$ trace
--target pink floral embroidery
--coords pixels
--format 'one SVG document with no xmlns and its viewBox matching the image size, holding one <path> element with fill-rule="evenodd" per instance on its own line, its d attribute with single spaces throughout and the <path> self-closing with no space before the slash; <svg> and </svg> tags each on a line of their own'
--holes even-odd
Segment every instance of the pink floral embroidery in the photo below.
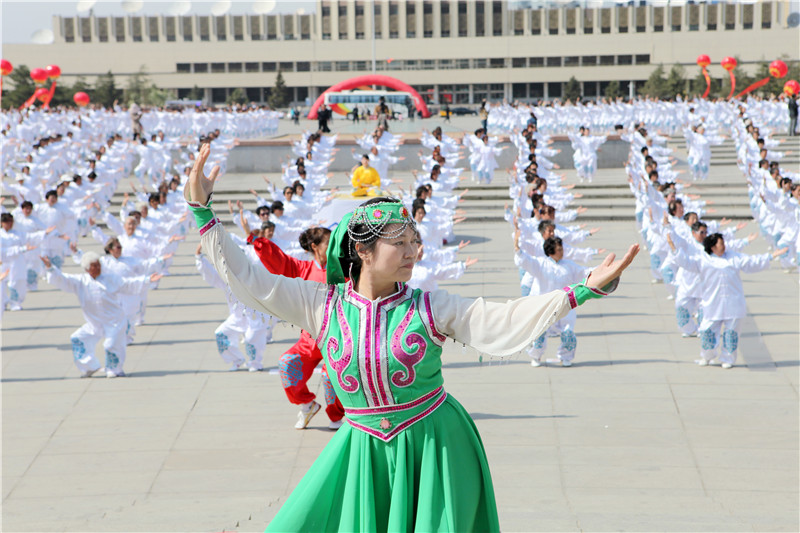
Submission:
<svg viewBox="0 0 800 533">
<path fill-rule="evenodd" d="M 388 419 L 384 418 L 380 421 L 380 425 L 381 429 L 387 430 L 391 428 L 392 424 L 391 423 Z"/>
<path fill-rule="evenodd" d="M 375 209 L 373 212 L 373 218 L 380 219 L 382 218 L 384 213 L 380 210 L 379 209 Z"/>
<path fill-rule="evenodd" d="M 335 371 L 339 385 L 346 392 L 353 393 L 359 389 L 359 382 L 354 376 L 350 375 L 344 376 L 343 373 L 350 363 L 352 358 L 353 350 L 353 340 L 352 333 L 345 319 L 341 300 L 338 300 L 336 306 L 337 317 L 342 334 L 343 344 L 341 357 L 337 359 L 333 357 L 339 348 L 339 344 L 337 340 L 332 337 L 328 339 L 327 346 L 327 351 L 329 364 Z"/>
<path fill-rule="evenodd" d="M 412 301 L 408 311 L 399 325 L 392 335 L 391 346 L 392 356 L 405 367 L 405 371 L 397 371 L 390 377 L 393 384 L 399 387 L 406 387 L 410 385 L 415 381 L 416 373 L 414 368 L 423 358 L 427 347 L 427 343 L 423 337 L 417 333 L 410 333 L 403 340 L 403 336 L 410 323 L 416 311 L 416 304 Z M 404 351 L 407 346 L 410 352 Z"/>
</svg>

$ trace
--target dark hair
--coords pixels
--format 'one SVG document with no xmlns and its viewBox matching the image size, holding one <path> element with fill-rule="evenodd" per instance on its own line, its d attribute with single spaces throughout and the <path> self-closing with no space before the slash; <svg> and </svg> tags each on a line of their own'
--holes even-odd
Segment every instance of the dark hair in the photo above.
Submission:
<svg viewBox="0 0 800 533">
<path fill-rule="evenodd" d="M 47 200 L 48 199 L 52 196 L 54 196 L 57 198 L 58 198 L 58 194 L 56 190 L 52 189 L 48 191 L 47 191 L 45 195 L 45 199 Z"/>
<path fill-rule="evenodd" d="M 295 180 L 292 185 L 292 187 L 295 191 L 295 194 L 298 186 L 303 188 L 304 191 L 305 189 L 305 187 L 300 180 Z"/>
<path fill-rule="evenodd" d="M 295 193 L 294 188 L 290 186 L 287 186 L 283 188 L 282 192 L 284 195 L 288 192 L 290 192 L 293 194 Z"/>
<path fill-rule="evenodd" d="M 692 214 L 693 215 L 697 216 L 697 213 L 692 211 L 688 211 L 690 212 L 685 212 L 683 218 L 684 221 L 688 222 L 688 221 Z"/>
<path fill-rule="evenodd" d="M 161 198 L 160 194 L 158 193 L 150 193 L 148 197 L 148 203 L 152 202 L 156 201 L 155 202 L 160 204 Z"/>
<path fill-rule="evenodd" d="M 299 237 L 299 243 L 302 249 L 308 252 L 313 253 L 312 245 L 319 245 L 325 240 L 330 238 L 331 230 L 321 227 L 313 227 L 305 230 Z"/>
<path fill-rule="evenodd" d="M 261 225 L 261 230 L 271 229 L 275 229 L 275 224 L 271 221 L 263 221 Z"/>
<path fill-rule="evenodd" d="M 277 210 L 284 210 L 284 206 L 283 202 L 279 201 L 275 201 L 271 206 L 270 210 L 274 213 Z"/>
<path fill-rule="evenodd" d="M 707 254 L 712 254 L 712 248 L 716 245 L 719 240 L 724 240 L 722 234 L 718 233 L 713 233 L 715 234 L 707 235 L 702 243 Z"/>
<path fill-rule="evenodd" d="M 540 234 L 543 234 L 546 229 L 550 227 L 551 227 L 555 228 L 555 224 L 551 221 L 544 220 L 546 221 L 541 221 L 538 226 L 538 230 Z"/>
<path fill-rule="evenodd" d="M 262 212 L 266 211 L 268 215 L 270 212 L 270 207 L 266 205 L 262 205 L 257 208 L 255 212 L 259 216 L 261 216 Z"/>
<path fill-rule="evenodd" d="M 415 195 L 416 195 L 416 199 L 420 199 L 420 198 L 423 194 L 427 193 L 428 188 L 424 185 L 420 185 L 416 190 Z"/>
<path fill-rule="evenodd" d="M 110 254 L 115 245 L 121 245 L 120 241 L 115 237 L 111 237 L 107 242 L 104 247 L 104 250 L 106 254 Z"/>
<path fill-rule="evenodd" d="M 351 240 L 348 233 L 345 232 L 341 245 L 341 249 L 335 251 L 337 255 L 344 253 L 345 257 L 339 257 L 340 264 L 345 277 L 349 277 L 354 280 L 358 279 L 362 266 L 362 262 L 356 250 L 356 243 Z M 362 251 L 367 252 L 373 252 L 378 239 L 378 236 L 371 236 L 366 240 L 360 242 Z M 361 207 L 383 202 L 397 202 L 397 198 L 387 197 L 374 197 L 359 205 Z M 365 224 L 355 224 L 352 229 L 357 233 L 367 233 L 368 230 Z"/>
<path fill-rule="evenodd" d="M 23 209 L 27 207 L 33 208 L 33 203 L 29 201 L 25 200 L 20 204 L 20 208 L 24 208 Z"/>
<path fill-rule="evenodd" d="M 544 252 L 547 257 L 550 257 L 554 255 L 558 246 L 562 246 L 563 248 L 563 243 L 561 237 L 551 237 L 544 241 L 543 248 Z"/>
<path fill-rule="evenodd" d="M 692 232 L 697 232 L 702 228 L 707 228 L 707 224 L 701 221 L 696 221 L 691 227 Z"/>
<path fill-rule="evenodd" d="M 1 214 L 0 215 L 0 222 L 13 222 L 14 220 L 14 216 L 9 213 L 3 213 Z"/>
</svg>

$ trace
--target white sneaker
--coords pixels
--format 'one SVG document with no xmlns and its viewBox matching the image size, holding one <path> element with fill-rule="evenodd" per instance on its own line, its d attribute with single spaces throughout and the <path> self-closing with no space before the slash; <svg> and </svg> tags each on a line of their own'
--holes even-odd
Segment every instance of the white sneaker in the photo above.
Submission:
<svg viewBox="0 0 800 533">
<path fill-rule="evenodd" d="M 562 367 L 571 367 L 573 363 L 572 362 L 571 360 L 562 360 L 561 363 Z"/>
<path fill-rule="evenodd" d="M 228 369 L 229 372 L 233 372 L 238 371 L 240 366 L 243 363 L 239 362 L 235 362 L 231 364 L 231 365 Z"/>
<path fill-rule="evenodd" d="M 542 364 L 540 360 L 536 359 L 532 359 L 531 362 L 531 366 L 536 367 L 540 367 Z"/>
<path fill-rule="evenodd" d="M 106 377 L 109 378 L 114 378 L 118 377 L 118 374 L 113 371 L 109 370 L 107 371 L 106 372 Z"/>
<path fill-rule="evenodd" d="M 258 372 L 262 370 L 262 368 L 254 367 L 249 367 L 248 370 L 250 372 Z"/>
<path fill-rule="evenodd" d="M 308 425 L 315 414 L 319 411 L 321 407 L 319 403 L 314 401 L 309 404 L 303 406 L 298 414 L 298 420 L 295 425 L 295 429 L 305 429 Z"/>
<path fill-rule="evenodd" d="M 733 364 L 725 362 L 726 363 L 722 363 L 721 367 L 724 369 L 731 369 L 733 366 Z"/>
<path fill-rule="evenodd" d="M 337 421 L 331 421 L 329 424 L 328 429 L 332 430 L 336 430 L 340 428 L 343 424 L 343 419 L 341 419 Z"/>
<path fill-rule="evenodd" d="M 89 378 L 99 370 L 101 369 L 97 369 L 93 370 L 89 370 L 81 373 L 80 377 L 83 378 Z"/>
<path fill-rule="evenodd" d="M 701 358 L 695 361 L 699 366 L 707 366 L 709 365 L 709 361 L 703 358 Z"/>
</svg>

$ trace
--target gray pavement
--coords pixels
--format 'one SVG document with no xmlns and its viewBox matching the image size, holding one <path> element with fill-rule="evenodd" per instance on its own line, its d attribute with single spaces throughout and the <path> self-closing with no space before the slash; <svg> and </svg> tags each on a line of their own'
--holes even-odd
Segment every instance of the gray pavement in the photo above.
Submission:
<svg viewBox="0 0 800 533">
<path fill-rule="evenodd" d="M 554 365 L 532 368 L 524 356 L 500 363 L 449 343 L 444 352 L 446 388 L 470 411 L 483 437 L 493 474 L 503 531 L 799 531 L 798 507 L 798 277 L 775 269 L 743 277 L 750 315 L 744 330 L 739 365 L 729 371 L 692 364 L 699 351 L 699 340 L 680 338 L 664 285 L 650 283 L 647 253 L 642 251 L 613 297 L 590 302 L 579 310 L 577 363 L 569 369 Z M 28 296 L 26 310 L 2 316 L 2 531 L 262 531 L 331 437 L 324 414 L 317 415 L 306 432 L 293 429 L 296 409 L 287 402 L 275 372 L 229 373 L 216 351 L 213 330 L 228 314 L 221 291 L 207 287 L 195 271 L 193 255 L 199 236 L 193 232 L 179 250 L 170 274 L 150 296 L 146 322 L 128 352 L 126 379 L 78 379 L 68 344 L 69 334 L 83 323 L 76 298 L 43 284 Z M 504 300 L 519 294 L 509 226 L 502 222 L 467 222 L 457 227 L 457 238 L 473 240 L 463 254 L 481 259 L 461 280 L 441 285 L 458 294 Z M 590 244 L 618 252 L 639 239 L 632 220 L 633 202 L 617 199 L 614 212 L 629 219 L 615 220 L 611 212 Z M 274 369 L 279 355 L 297 339 L 298 329 L 278 325 L 264 363 Z M 258 187 L 259 175 L 235 175 L 220 180 L 220 193 Z M 709 183 L 741 187 L 741 176 L 733 165 L 713 167 Z M 624 184 L 622 170 L 602 170 L 597 185 Z M 764 252 L 767 246 L 760 237 L 747 252 Z M 485 204 L 466 202 L 465 209 L 489 210 Z M 311 389 L 321 393 L 319 376 L 313 376 Z M 555 357 L 555 343 L 551 342 L 546 357 Z"/>
</svg>

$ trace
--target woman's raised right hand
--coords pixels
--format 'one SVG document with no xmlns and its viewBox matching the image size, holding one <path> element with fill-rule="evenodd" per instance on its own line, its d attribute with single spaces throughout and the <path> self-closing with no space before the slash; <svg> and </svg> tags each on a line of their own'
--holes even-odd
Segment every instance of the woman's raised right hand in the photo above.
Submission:
<svg viewBox="0 0 800 533">
<path fill-rule="evenodd" d="M 184 196 L 187 201 L 198 203 L 202 205 L 207 205 L 209 197 L 213 191 L 214 183 L 218 176 L 220 169 L 218 165 L 213 167 L 209 176 L 205 176 L 204 170 L 204 166 L 210 154 L 210 144 L 206 143 L 201 146 L 199 153 L 195 159 L 194 165 L 189 175 L 189 181 L 184 190 Z"/>
</svg>

